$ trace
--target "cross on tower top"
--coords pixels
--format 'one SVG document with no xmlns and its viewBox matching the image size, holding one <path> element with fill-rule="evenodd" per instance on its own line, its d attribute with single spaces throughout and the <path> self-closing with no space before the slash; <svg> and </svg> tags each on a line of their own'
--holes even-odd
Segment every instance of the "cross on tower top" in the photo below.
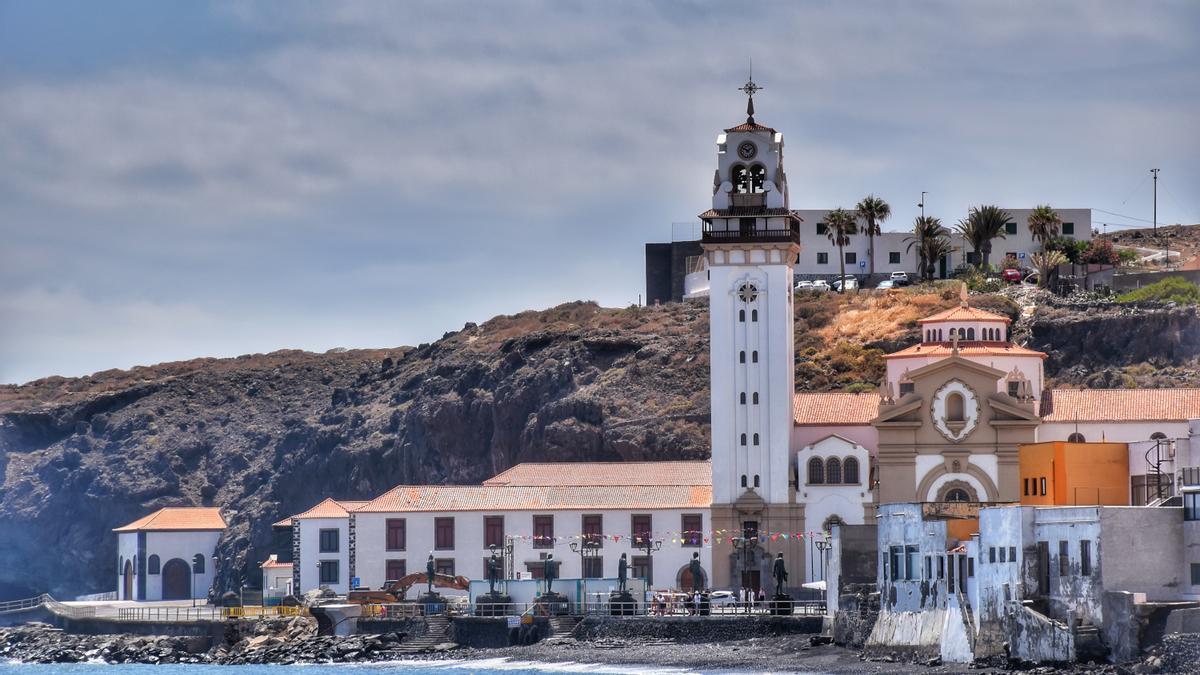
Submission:
<svg viewBox="0 0 1200 675">
<path fill-rule="evenodd" d="M 747 124 L 754 124 L 754 109 L 753 98 L 754 94 L 763 89 L 763 88 L 755 83 L 752 78 L 752 65 L 747 81 L 743 86 L 737 89 L 743 92 L 748 96 L 747 111 Z"/>
</svg>

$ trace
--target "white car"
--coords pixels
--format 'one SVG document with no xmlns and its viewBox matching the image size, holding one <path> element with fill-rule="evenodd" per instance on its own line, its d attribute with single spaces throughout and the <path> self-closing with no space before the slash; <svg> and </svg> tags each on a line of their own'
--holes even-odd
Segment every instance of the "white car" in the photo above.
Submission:
<svg viewBox="0 0 1200 675">
<path fill-rule="evenodd" d="M 890 279 L 887 279 L 882 281 L 877 285 L 877 289 L 883 290 L 887 290 L 892 289 L 897 287 L 894 281 Z"/>
<path fill-rule="evenodd" d="M 824 279 L 819 279 L 812 282 L 811 289 L 815 291 L 820 291 L 822 292 L 830 290 L 830 286 Z"/>
<path fill-rule="evenodd" d="M 795 283 L 795 290 L 812 290 L 813 286 L 813 282 L 808 280 L 802 280 Z"/>
<path fill-rule="evenodd" d="M 907 272 L 903 271 L 891 272 L 890 281 L 892 281 L 894 286 L 904 286 L 909 284 L 909 278 Z"/>
<path fill-rule="evenodd" d="M 852 277 L 844 277 L 843 279 L 835 280 L 832 285 L 833 290 L 841 292 L 844 285 L 844 290 L 858 290 L 858 283 L 856 278 Z"/>
<path fill-rule="evenodd" d="M 709 597 L 710 607 L 714 608 L 721 607 L 735 607 L 739 602 L 737 595 L 731 591 L 723 590 L 717 590 L 710 593 Z"/>
</svg>

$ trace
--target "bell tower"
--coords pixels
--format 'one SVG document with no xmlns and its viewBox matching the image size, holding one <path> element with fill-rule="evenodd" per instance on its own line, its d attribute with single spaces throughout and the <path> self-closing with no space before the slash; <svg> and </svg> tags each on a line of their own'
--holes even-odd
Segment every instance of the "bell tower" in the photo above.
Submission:
<svg viewBox="0 0 1200 675">
<path fill-rule="evenodd" d="M 713 493 L 712 517 L 714 529 L 737 533 L 753 529 L 752 547 L 729 542 L 730 549 L 714 551 L 714 585 L 737 588 L 769 581 L 769 563 L 775 552 L 784 552 L 789 569 L 803 570 L 801 540 L 791 536 L 763 544 L 756 534 L 803 532 L 803 506 L 797 503 L 790 441 L 793 424 L 794 352 L 793 265 L 800 250 L 799 217 L 789 209 L 786 174 L 783 169 L 783 134 L 754 120 L 754 95 L 762 89 L 752 79 L 739 89 L 747 95 L 747 121 L 724 130 L 717 138 L 717 166 L 713 186 L 712 208 L 699 216 L 703 222 L 702 245 L 709 273 L 711 406 Z"/>
</svg>

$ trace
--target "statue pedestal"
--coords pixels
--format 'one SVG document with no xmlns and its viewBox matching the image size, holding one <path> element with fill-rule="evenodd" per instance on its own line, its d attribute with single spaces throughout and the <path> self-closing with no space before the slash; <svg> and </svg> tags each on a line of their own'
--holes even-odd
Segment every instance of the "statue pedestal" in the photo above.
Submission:
<svg viewBox="0 0 1200 675">
<path fill-rule="evenodd" d="M 637 614 L 638 604 L 631 593 L 627 591 L 615 591 L 610 593 L 609 600 L 609 613 L 613 616 L 631 616 Z"/>
<path fill-rule="evenodd" d="M 549 615 L 565 615 L 569 613 L 569 603 L 566 596 L 556 592 L 550 591 L 541 594 L 536 600 L 536 604 L 541 605 Z"/>
<path fill-rule="evenodd" d="M 513 602 L 510 596 L 493 591 L 485 595 L 478 596 L 475 601 L 475 616 L 504 616 L 517 613 L 512 604 Z"/>
<path fill-rule="evenodd" d="M 784 594 L 780 594 L 774 596 L 769 603 L 770 614 L 775 615 L 792 615 L 794 608 L 794 600 L 790 595 Z"/>
</svg>

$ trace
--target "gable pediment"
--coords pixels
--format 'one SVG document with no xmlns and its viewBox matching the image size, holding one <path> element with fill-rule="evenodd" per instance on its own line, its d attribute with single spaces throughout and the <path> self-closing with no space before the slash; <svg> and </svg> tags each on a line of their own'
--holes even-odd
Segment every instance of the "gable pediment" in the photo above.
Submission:
<svg viewBox="0 0 1200 675">
<path fill-rule="evenodd" d="M 1005 376 L 1006 372 L 967 359 L 957 355 L 953 355 L 923 366 L 915 370 L 907 372 L 907 377 L 916 382 L 951 369 L 963 370 L 979 374 L 994 380 L 999 380 Z"/>
<path fill-rule="evenodd" d="M 905 423 L 905 425 L 912 423 L 920 424 L 919 416 L 923 405 L 923 399 L 915 394 L 910 394 L 893 404 L 881 404 L 878 416 L 870 422 L 874 425 L 887 425 L 895 423 Z"/>
</svg>

